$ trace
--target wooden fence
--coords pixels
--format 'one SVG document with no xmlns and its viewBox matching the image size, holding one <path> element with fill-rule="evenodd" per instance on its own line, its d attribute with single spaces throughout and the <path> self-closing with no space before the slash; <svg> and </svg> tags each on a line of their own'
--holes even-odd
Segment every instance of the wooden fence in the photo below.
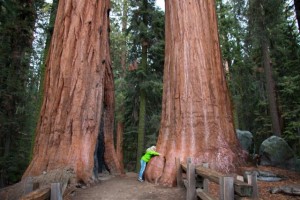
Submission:
<svg viewBox="0 0 300 200">
<path fill-rule="evenodd" d="M 63 198 L 62 192 L 63 188 L 62 184 L 60 183 L 50 183 L 52 184 L 48 187 L 37 188 L 40 186 L 36 183 L 34 183 L 30 181 L 28 181 L 25 185 L 24 195 L 19 199 L 22 200 L 62 200 Z"/>
<path fill-rule="evenodd" d="M 242 180 L 245 179 L 241 176 L 231 175 L 225 175 L 213 170 L 208 168 L 208 164 L 207 163 L 200 166 L 196 166 L 191 162 L 191 158 L 187 158 L 187 164 L 182 164 L 179 159 L 176 159 L 177 170 L 177 185 L 186 187 L 187 191 L 186 200 L 193 200 L 199 198 L 206 200 L 216 200 L 209 192 L 209 181 L 219 184 L 219 200 L 225 200 L 242 199 L 243 197 L 247 197 L 253 199 L 258 199 L 257 178 L 256 171 L 246 177 L 248 182 L 247 183 Z M 183 171 L 185 172 L 187 178 L 183 178 Z M 200 180 L 196 179 L 200 177 Z"/>
</svg>

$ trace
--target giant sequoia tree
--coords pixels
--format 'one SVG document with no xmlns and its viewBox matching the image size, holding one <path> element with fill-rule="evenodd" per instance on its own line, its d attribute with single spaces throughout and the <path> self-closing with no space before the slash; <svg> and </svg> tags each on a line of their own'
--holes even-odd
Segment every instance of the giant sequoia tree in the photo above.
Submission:
<svg viewBox="0 0 300 200">
<path fill-rule="evenodd" d="M 39 120 L 36 131 L 36 135 L 33 158 L 24 175 L 25 176 L 34 176 L 40 174 L 41 172 L 59 168 L 70 167 L 74 169 L 78 179 L 87 182 L 93 177 L 94 159 L 94 154 L 98 135 L 101 129 L 104 133 L 105 153 L 104 157 L 105 161 L 111 172 L 119 172 L 120 166 L 116 156 L 113 144 L 113 138 L 114 96 L 113 94 L 114 90 L 113 79 L 109 49 L 108 33 L 109 29 L 109 14 L 110 5 L 109 0 L 94 1 L 66 0 L 60 0 L 59 4 L 51 43 L 46 64 L 46 68 L 44 84 L 44 97 Z M 102 119 L 103 127 L 99 126 Z"/>
<path fill-rule="evenodd" d="M 175 157 L 180 158 L 182 162 L 188 157 L 192 157 L 194 163 L 208 162 L 210 167 L 218 170 L 227 172 L 235 170 L 237 165 L 242 161 L 242 157 L 238 153 L 241 149 L 234 130 L 232 111 L 230 99 L 223 69 L 220 51 L 217 28 L 217 23 L 215 9 L 215 1 L 209 0 L 200 1 L 196 0 L 183 1 L 177 0 L 166 0 L 166 39 L 162 112 L 161 126 L 157 146 L 158 151 L 165 155 L 165 160 L 161 157 L 156 157 L 151 160 L 146 171 L 146 178 L 150 181 L 157 181 L 166 185 L 174 185 L 176 177 Z"/>
</svg>

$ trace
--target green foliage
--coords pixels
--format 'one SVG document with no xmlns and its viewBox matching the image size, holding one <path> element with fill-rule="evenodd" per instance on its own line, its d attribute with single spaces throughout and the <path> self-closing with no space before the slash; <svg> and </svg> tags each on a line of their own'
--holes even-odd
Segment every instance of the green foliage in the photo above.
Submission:
<svg viewBox="0 0 300 200">
<path fill-rule="evenodd" d="M 139 9 L 133 11 L 134 15 L 131 21 L 132 25 L 136 24 L 138 28 L 131 27 L 129 29 L 132 36 L 136 38 L 133 42 L 134 47 L 131 51 L 138 61 L 140 56 L 142 59 L 138 68 L 133 75 L 136 80 L 136 90 L 139 95 L 139 104 L 146 101 L 145 115 L 142 119 L 142 115 L 139 116 L 139 123 L 145 119 L 144 136 L 138 136 L 141 137 L 145 137 L 145 143 L 139 145 L 138 152 L 142 153 L 145 149 L 147 145 L 156 143 L 158 133 L 157 132 L 159 124 L 151 124 L 151 122 L 158 122 L 150 119 L 155 119 L 160 116 L 161 108 L 162 82 L 163 60 L 163 54 L 162 54 L 164 47 L 164 31 L 163 14 L 161 11 L 155 10 L 153 1 L 149 1 L 146 7 L 142 7 L 146 5 L 146 4 L 139 5 Z M 147 67 L 143 66 L 143 54 L 140 50 L 146 47 L 140 47 L 146 43 L 148 52 L 146 57 L 147 61 Z M 136 18 L 138 14 L 143 14 L 143 18 Z M 139 135 L 141 131 L 141 127 L 139 125 Z M 140 160 L 140 155 L 138 155 L 137 160 Z M 145 97 L 145 100 L 144 100 L 140 97 Z"/>
<path fill-rule="evenodd" d="M 124 161 L 127 168 L 133 170 L 136 163 L 137 141 L 139 118 L 140 95 L 144 90 L 146 110 L 145 111 L 145 145 L 155 145 L 159 129 L 161 108 L 162 88 L 162 79 L 164 60 L 164 13 L 153 6 L 156 1 L 130 1 L 128 13 L 128 27 L 125 33 L 122 30 L 122 20 L 124 7 L 121 0 L 113 0 L 112 17 L 111 38 L 112 62 L 114 66 L 116 94 L 116 116 L 117 120 L 124 121 L 125 125 L 124 142 Z M 126 69 L 125 74 L 121 68 L 121 55 L 126 51 L 126 65 L 128 69 L 129 64 L 137 63 L 138 69 L 130 71 Z M 142 67 L 142 46 L 143 42 L 147 42 L 147 60 L 146 67 Z M 124 41 L 126 44 L 124 47 Z"/>
<path fill-rule="evenodd" d="M 43 0 L 31 1 L 21 1 L 8 0 L 1 1 L 0 8 L 0 101 L 0 180 L 0 187 L 16 182 L 20 179 L 29 162 L 31 150 L 31 143 L 36 121 L 38 99 L 37 95 L 39 88 L 38 67 L 35 57 L 36 53 L 32 47 L 34 35 L 40 26 L 37 20 L 37 16 L 44 4 Z"/>
<path fill-rule="evenodd" d="M 278 95 L 282 117 L 283 131 L 283 137 L 294 149 L 296 153 L 300 156 L 300 152 L 296 149 L 300 149 L 300 94 L 300 75 L 300 57 L 299 34 L 295 22 L 292 17 L 294 10 L 287 4 L 281 4 L 282 11 L 281 14 L 277 16 L 276 24 L 273 24 L 270 29 L 271 37 L 271 48 L 272 60 L 277 80 Z"/>
<path fill-rule="evenodd" d="M 254 135 L 256 150 L 258 149 L 261 142 L 272 134 L 270 114 L 268 107 L 267 95 L 265 87 L 264 70 L 262 66 L 261 41 L 267 37 L 270 42 L 270 54 L 273 70 L 273 75 L 276 82 L 276 92 L 278 100 L 278 108 L 282 118 L 283 136 L 294 149 L 299 148 L 299 142 L 300 130 L 299 126 L 300 118 L 299 106 L 300 106 L 299 79 L 300 69 L 299 48 L 299 34 L 293 17 L 294 13 L 293 7 L 279 0 L 270 0 L 262 1 L 252 0 L 248 1 L 238 0 L 225 1 L 220 0 L 216 2 L 219 22 L 219 32 L 223 58 L 227 63 L 229 70 L 227 76 L 234 104 L 235 120 L 236 128 L 250 130 Z M 263 25 L 265 29 L 260 29 Z"/>
</svg>

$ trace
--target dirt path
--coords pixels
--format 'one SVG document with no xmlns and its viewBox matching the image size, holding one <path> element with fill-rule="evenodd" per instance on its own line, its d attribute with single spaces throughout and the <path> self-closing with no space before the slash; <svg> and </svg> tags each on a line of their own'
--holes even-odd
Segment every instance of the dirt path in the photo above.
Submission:
<svg viewBox="0 0 300 200">
<path fill-rule="evenodd" d="M 98 184 L 85 189 L 77 189 L 71 199 L 74 200 L 151 200 L 149 199 L 158 200 L 184 200 L 186 196 L 186 188 L 170 188 L 152 184 L 147 182 L 140 183 L 137 179 L 137 173 L 127 173 L 126 177 L 115 177 L 108 174 L 100 174 L 100 178 L 101 182 Z M 259 200 L 300 200 L 300 196 L 288 195 L 280 193 L 273 194 L 269 193 L 271 188 L 283 186 L 294 185 L 300 186 L 300 173 L 292 171 L 271 167 L 258 166 L 260 167 L 244 167 L 240 169 L 243 171 L 252 171 L 256 170 L 272 172 L 285 178 L 281 181 L 272 182 L 258 181 Z M 219 185 L 215 184 L 211 182 L 209 188 L 209 193 L 216 198 L 218 198 Z"/>
<path fill-rule="evenodd" d="M 74 196 L 70 199 L 75 200 L 136 200 L 146 200 L 150 199 L 161 200 L 184 200 L 186 195 L 185 189 L 181 188 L 172 188 L 164 187 L 146 182 L 140 183 L 142 182 L 137 181 L 137 173 L 127 173 L 125 177 L 116 177 L 108 175 L 101 175 L 100 179 L 101 181 L 100 183 L 91 187 L 83 189 L 76 189 Z"/>
</svg>

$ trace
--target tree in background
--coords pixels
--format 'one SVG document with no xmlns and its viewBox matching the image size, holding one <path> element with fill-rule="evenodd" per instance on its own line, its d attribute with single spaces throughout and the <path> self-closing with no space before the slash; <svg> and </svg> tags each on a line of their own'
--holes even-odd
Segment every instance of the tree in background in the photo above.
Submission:
<svg viewBox="0 0 300 200">
<path fill-rule="evenodd" d="M 46 69 L 44 85 L 44 97 L 36 134 L 33 158 L 23 177 L 34 176 L 53 169 L 70 167 L 73 168 L 77 176 L 78 181 L 90 182 L 93 178 L 94 156 L 98 134 L 100 130 L 100 122 L 103 121 L 103 125 L 105 149 L 104 159 L 111 173 L 120 173 L 120 167 L 114 147 L 113 134 L 114 102 L 114 87 L 110 56 L 108 36 L 109 24 L 108 14 L 110 7 L 109 0 L 94 2 L 78 1 L 74 2 L 69 0 L 59 2 L 55 25 L 50 47 L 46 63 Z"/>
<path fill-rule="evenodd" d="M 262 1 L 264 2 L 236 0 L 228 1 L 217 1 L 217 8 L 219 19 L 219 29 L 221 46 L 224 57 L 224 61 L 227 72 L 227 79 L 229 83 L 234 104 L 235 118 L 235 125 L 237 129 L 250 130 L 254 135 L 254 139 L 255 143 L 253 153 L 258 149 L 261 142 L 272 134 L 272 124 L 267 92 L 266 87 L 265 70 L 263 66 L 262 45 L 263 38 L 268 37 L 269 43 L 269 48 L 264 55 L 269 54 L 272 67 L 272 74 L 276 88 L 275 92 L 277 104 L 277 108 L 281 117 L 280 124 L 282 131 L 282 137 L 286 139 L 289 144 L 295 148 L 299 145 L 297 137 L 299 133 L 299 108 L 299 95 L 297 95 L 298 87 L 294 86 L 300 84 L 297 74 L 299 70 L 299 58 L 298 31 L 295 24 L 293 7 L 286 3 L 278 1 Z M 262 24 L 268 28 L 262 30 Z M 257 5 L 263 3 L 263 7 Z"/>
<path fill-rule="evenodd" d="M 290 145 L 294 149 L 296 154 L 300 155 L 298 150 L 300 147 L 300 103 L 300 94 L 299 96 L 300 88 L 297 86 L 300 85 L 300 55 L 299 36 L 299 32 L 297 29 L 296 22 L 293 17 L 294 15 L 294 9 L 287 3 L 282 2 L 280 12 L 276 18 L 277 23 L 270 27 L 271 45 L 270 47 L 273 65 L 277 80 L 277 89 L 280 108 L 282 116 L 282 136 Z"/>
<path fill-rule="evenodd" d="M 132 64 L 129 68 L 129 72 L 126 77 L 127 86 L 126 103 L 126 125 L 125 129 L 127 134 L 125 140 L 130 141 L 134 140 L 135 147 L 128 147 L 129 152 L 125 152 L 126 160 L 132 160 L 133 151 L 138 153 L 134 154 L 136 162 L 136 169 L 139 169 L 140 159 L 145 150 L 145 145 L 152 145 L 156 143 L 159 122 L 161 98 L 163 60 L 164 38 L 164 25 L 163 12 L 158 10 L 155 6 L 155 1 L 152 0 L 131 1 L 130 20 L 130 25 L 128 29 L 130 40 L 128 45 L 130 49 L 128 57 Z M 137 133 L 137 137 L 133 133 Z"/>
<path fill-rule="evenodd" d="M 19 180 L 29 161 L 31 139 L 33 130 L 35 125 L 35 109 L 37 89 L 37 80 L 35 76 L 36 70 L 31 64 L 32 49 L 32 45 L 34 37 L 34 32 L 37 15 L 38 10 L 42 7 L 44 1 L 36 1 L 26 0 L 24 1 L 10 0 L 0 2 L 0 91 L 0 187 L 13 183 Z"/>
<path fill-rule="evenodd" d="M 214 1 L 189 1 L 189 3 L 177 0 L 178 1 L 166 1 L 166 41 L 163 96 L 161 126 L 157 146 L 157 150 L 165 156 L 165 160 L 161 157 L 156 157 L 151 160 L 146 171 L 146 179 L 152 182 L 157 181 L 162 184 L 167 185 L 176 185 L 176 172 L 175 157 L 179 158 L 183 161 L 188 157 L 192 157 L 194 163 L 199 164 L 203 162 L 209 163 L 210 167 L 217 170 L 227 172 L 235 170 L 237 166 L 243 162 L 241 155 L 241 149 L 235 133 L 233 122 L 231 103 L 223 69 L 219 45 L 216 14 Z"/>
<path fill-rule="evenodd" d="M 261 56 L 261 66 L 263 67 L 265 78 L 265 84 L 266 94 L 268 101 L 269 111 L 271 119 L 272 131 L 273 134 L 280 137 L 282 132 L 281 121 L 280 123 L 281 117 L 279 111 L 276 90 L 274 74 L 273 69 L 273 64 L 271 59 L 270 50 L 270 34 L 267 28 L 273 26 L 276 22 L 276 18 L 280 13 L 281 5 L 281 1 L 278 0 L 274 1 L 261 1 L 253 0 L 249 2 L 249 11 L 250 25 L 252 29 L 252 32 L 255 36 L 252 38 L 256 38 L 259 45 Z M 274 15 L 269 14 L 273 13 Z"/>
<path fill-rule="evenodd" d="M 299 79 L 294 76 L 295 72 L 299 71 L 299 64 L 299 46 L 296 41 L 294 22 L 290 22 L 291 16 L 288 5 L 281 1 L 250 1 L 248 15 L 249 22 L 248 31 L 248 43 L 247 52 L 252 63 L 253 69 L 255 70 L 257 83 L 258 102 L 257 107 L 253 109 L 256 116 L 254 128 L 254 132 L 256 132 L 256 137 L 259 145 L 266 137 L 275 134 L 276 136 L 280 132 L 280 136 L 287 139 L 292 147 L 295 143 L 295 138 L 298 133 L 299 124 L 297 119 L 299 115 L 298 104 L 298 96 L 294 87 L 289 87 L 287 83 L 293 80 L 299 83 Z M 290 98 L 286 98 L 287 93 L 289 93 Z M 291 104 L 294 109 L 289 109 Z M 291 100 L 290 95 L 294 95 Z M 293 75 L 289 72 L 293 71 Z"/>
<path fill-rule="evenodd" d="M 154 5 L 155 1 L 154 0 L 148 1 L 150 0 L 140 0 L 132 3 L 131 2 L 131 6 L 137 8 L 133 12 L 133 16 L 131 21 L 131 25 L 130 29 L 135 28 L 137 35 L 136 42 L 141 50 L 141 57 L 140 61 L 138 65 L 140 75 L 139 86 L 139 112 L 138 116 L 137 147 L 136 170 L 138 170 L 140 166 L 139 163 L 141 157 L 144 151 L 145 145 L 145 131 L 146 109 L 146 92 L 143 86 L 145 81 L 145 75 L 147 70 L 148 62 L 148 50 L 150 43 L 150 38 L 148 33 L 149 31 L 149 21 L 152 17 L 150 13 L 154 9 Z"/>
<path fill-rule="evenodd" d="M 229 85 L 234 106 L 234 117 L 235 127 L 244 130 L 251 130 L 253 125 L 254 118 L 252 114 L 251 106 L 256 103 L 253 99 L 248 97 L 253 93 L 253 84 L 252 67 L 245 62 L 245 49 L 244 51 L 245 35 L 246 29 L 241 25 L 246 22 L 245 13 L 247 11 L 246 2 L 239 0 L 230 1 L 218 0 L 217 2 L 218 25 L 221 50 L 222 50 L 223 64 L 226 73 L 227 81 Z"/>
<path fill-rule="evenodd" d="M 114 72 L 115 84 L 115 94 L 116 98 L 115 107 L 115 114 L 116 128 L 115 126 L 116 134 L 116 147 L 117 155 L 121 165 L 123 172 L 124 170 L 124 164 L 123 162 L 124 158 L 123 154 L 125 120 L 124 116 L 125 110 L 125 103 L 126 83 L 125 79 L 127 74 L 127 61 L 128 49 L 127 45 L 128 39 L 127 33 L 128 23 L 128 9 L 129 4 L 128 0 L 114 0 L 113 3 L 112 9 L 110 41 L 112 62 Z"/>
</svg>

